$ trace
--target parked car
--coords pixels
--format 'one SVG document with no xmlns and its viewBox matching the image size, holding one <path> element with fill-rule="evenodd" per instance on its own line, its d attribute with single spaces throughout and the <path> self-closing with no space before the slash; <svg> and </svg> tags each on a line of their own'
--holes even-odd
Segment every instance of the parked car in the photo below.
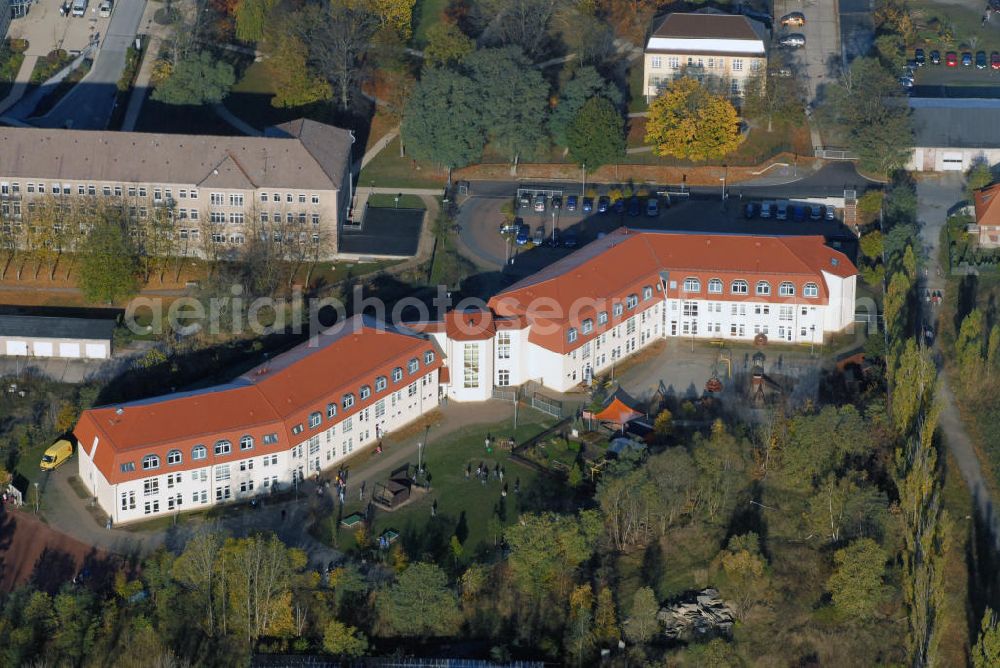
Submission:
<svg viewBox="0 0 1000 668">
<path fill-rule="evenodd" d="M 784 67 L 782 68 L 776 68 L 769 70 L 769 74 L 774 77 L 779 78 L 791 78 L 793 75 L 791 68 Z"/>
<path fill-rule="evenodd" d="M 744 216 L 747 220 L 752 219 L 758 215 L 760 208 L 758 204 L 754 202 L 747 202 L 744 207 Z"/>
<path fill-rule="evenodd" d="M 112 4 L 110 0 L 105 0 L 100 3 L 99 8 L 99 16 L 102 18 L 106 18 L 110 17 L 112 8 Z"/>
<path fill-rule="evenodd" d="M 801 222 L 805 221 L 807 213 L 806 206 L 801 204 L 797 204 L 792 206 L 792 219 L 796 222 Z"/>
<path fill-rule="evenodd" d="M 551 198 L 551 204 L 553 209 L 561 209 L 563 204 L 563 200 L 561 196 L 556 195 Z"/>
<path fill-rule="evenodd" d="M 777 202 L 776 209 L 775 218 L 778 220 L 787 220 L 788 216 L 788 202 L 784 201 Z"/>
<path fill-rule="evenodd" d="M 1000 70 L 1000 52 L 995 51 L 991 53 L 990 61 L 991 59 L 991 68 L 994 70 Z"/>
<path fill-rule="evenodd" d="M 582 211 L 585 213 L 591 213 L 593 210 L 593 198 L 588 197 L 584 197 L 582 203 Z"/>
<path fill-rule="evenodd" d="M 970 67 L 973 63 L 973 57 L 971 52 L 963 52 L 961 59 L 963 67 Z"/>
<path fill-rule="evenodd" d="M 530 207 L 532 198 L 532 193 L 528 192 L 522 192 L 519 197 L 518 203 L 521 208 L 525 208 Z"/>
<path fill-rule="evenodd" d="M 624 198 L 620 198 L 615 200 L 612 206 L 615 213 L 619 213 L 620 214 L 624 213 L 626 207 L 626 203 Z"/>
<path fill-rule="evenodd" d="M 825 219 L 829 221 L 836 221 L 836 210 L 834 206 L 828 205 L 825 208 Z"/>
<path fill-rule="evenodd" d="M 499 233 L 502 235 L 512 234 L 516 234 L 520 227 L 520 219 L 516 219 L 514 222 L 508 223 L 502 223 L 499 227 Z"/>
<path fill-rule="evenodd" d="M 936 50 L 932 50 L 930 53 L 930 60 L 933 65 L 939 65 L 941 61 L 940 51 Z"/>
<path fill-rule="evenodd" d="M 533 208 L 535 212 L 544 212 L 546 209 L 546 196 L 543 194 L 537 194 L 534 199 Z"/>
<path fill-rule="evenodd" d="M 527 244 L 530 238 L 530 227 L 526 224 L 521 224 L 517 232 L 516 236 L 515 241 L 517 245 L 523 245 Z"/>
<path fill-rule="evenodd" d="M 981 70 L 987 68 L 987 57 L 985 51 L 978 51 L 975 56 L 975 60 L 976 68 Z"/>
<path fill-rule="evenodd" d="M 560 244 L 560 232 L 558 228 L 554 228 L 552 233 L 547 240 L 547 244 L 553 247 L 558 247 Z"/>
<path fill-rule="evenodd" d="M 803 26 L 806 22 L 805 15 L 801 12 L 792 12 L 781 17 L 780 22 L 781 26 L 798 27 Z"/>
<path fill-rule="evenodd" d="M 646 215 L 649 217 L 657 217 L 659 214 L 659 200 L 655 197 L 651 197 L 647 200 L 646 207 Z"/>
<path fill-rule="evenodd" d="M 578 197 L 575 195 L 571 195 L 567 197 L 566 206 L 567 211 L 571 211 L 572 212 L 577 210 L 578 202 Z"/>
<path fill-rule="evenodd" d="M 545 240 L 545 230 L 544 225 L 540 225 L 535 231 L 532 241 L 535 246 L 539 246 L 543 244 Z"/>
<path fill-rule="evenodd" d="M 764 219 L 772 218 L 775 214 L 775 203 L 772 201 L 765 201 L 761 203 L 760 213 L 760 217 Z"/>
<path fill-rule="evenodd" d="M 914 61 L 918 67 L 924 66 L 926 62 L 926 56 L 923 48 L 916 48 L 914 54 Z"/>
<path fill-rule="evenodd" d="M 640 201 L 638 196 L 632 195 L 634 196 L 630 197 L 627 205 L 628 215 L 635 217 L 641 215 L 641 206 Z"/>
<path fill-rule="evenodd" d="M 811 220 L 816 221 L 821 220 L 823 216 L 823 207 L 818 204 L 811 204 L 810 209 L 809 216 Z"/>
<path fill-rule="evenodd" d="M 957 67 L 958 61 L 956 52 L 946 52 L 946 67 Z"/>
<path fill-rule="evenodd" d="M 610 200 L 608 196 L 604 195 L 599 197 L 598 202 L 597 209 L 599 213 L 607 213 L 610 208 Z"/>
<path fill-rule="evenodd" d="M 910 73 L 912 73 L 920 66 L 914 59 L 910 59 L 906 61 L 905 66 Z"/>
<path fill-rule="evenodd" d="M 576 233 L 571 230 L 565 233 L 562 238 L 562 242 L 563 246 L 567 248 L 571 248 L 576 247 L 578 242 Z"/>
<path fill-rule="evenodd" d="M 914 85 L 914 80 L 911 76 L 907 76 L 903 75 L 905 76 L 900 77 L 898 81 L 903 88 L 907 90 L 912 89 Z"/>
<path fill-rule="evenodd" d="M 806 42 L 805 36 L 801 34 L 790 34 L 779 39 L 779 45 L 788 48 L 800 48 L 805 46 Z"/>
</svg>

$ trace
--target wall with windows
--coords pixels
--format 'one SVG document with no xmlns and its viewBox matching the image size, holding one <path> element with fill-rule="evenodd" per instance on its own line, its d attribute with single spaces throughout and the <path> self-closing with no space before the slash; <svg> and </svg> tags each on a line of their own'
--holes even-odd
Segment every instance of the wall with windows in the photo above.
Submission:
<svg viewBox="0 0 1000 668">
<path fill-rule="evenodd" d="M 743 97 L 748 81 L 764 72 L 767 66 L 767 57 L 747 54 L 724 55 L 716 53 L 699 54 L 688 52 L 654 52 L 646 51 L 644 55 L 644 72 L 645 94 L 648 101 L 657 96 L 670 81 L 681 76 L 690 76 L 709 85 L 719 92 L 727 94 L 734 98 Z"/>
<path fill-rule="evenodd" d="M 59 207 L 101 200 L 122 206 L 129 220 L 142 225 L 160 209 L 173 231 L 170 254 L 182 256 L 205 256 L 208 243 L 218 245 L 217 251 L 223 255 L 244 245 L 254 234 L 277 244 L 317 245 L 323 257 L 333 257 L 337 251 L 337 230 L 344 213 L 336 190 L 267 189 L 249 190 L 200 187 L 195 184 L 165 183 L 64 182 L 51 179 L 10 178 L 0 174 L 0 223 L 16 232 L 26 225 L 42 199 Z"/>
</svg>

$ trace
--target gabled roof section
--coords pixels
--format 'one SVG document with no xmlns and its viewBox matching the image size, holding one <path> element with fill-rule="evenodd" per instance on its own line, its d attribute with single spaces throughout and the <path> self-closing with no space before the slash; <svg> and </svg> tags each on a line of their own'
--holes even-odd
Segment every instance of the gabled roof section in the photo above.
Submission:
<svg viewBox="0 0 1000 668">
<path fill-rule="evenodd" d="M 750 21 L 745 16 L 716 13 L 684 13 L 676 12 L 667 15 L 662 22 L 652 33 L 652 37 L 691 39 L 713 39 L 756 40 L 760 37 L 754 30 Z"/>
<path fill-rule="evenodd" d="M 227 153 L 220 163 L 212 169 L 198 185 L 207 188 L 233 189 L 254 190 L 257 186 L 231 153 Z"/>
<path fill-rule="evenodd" d="M 337 188 L 343 182 L 345 171 L 351 168 L 352 147 L 355 139 L 351 131 L 322 124 L 312 120 L 302 118 L 278 125 L 268 129 L 266 136 L 284 136 L 297 138 L 330 180 Z"/>
<path fill-rule="evenodd" d="M 1000 204 L 997 203 L 1000 198 L 1000 182 L 999 182 L 977 190 L 973 193 L 974 199 L 976 222 L 981 226 L 1000 226 Z"/>
</svg>

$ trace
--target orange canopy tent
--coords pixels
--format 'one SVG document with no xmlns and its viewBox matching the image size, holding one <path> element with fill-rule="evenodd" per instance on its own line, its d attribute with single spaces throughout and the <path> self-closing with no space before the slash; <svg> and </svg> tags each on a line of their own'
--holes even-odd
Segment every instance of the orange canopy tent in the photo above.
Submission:
<svg viewBox="0 0 1000 668">
<path fill-rule="evenodd" d="M 592 413 L 590 417 L 599 421 L 612 424 L 619 428 L 623 428 L 628 422 L 638 417 L 642 417 L 644 413 L 634 408 L 637 402 L 622 390 L 618 388 L 609 398 L 602 410 Z"/>
</svg>

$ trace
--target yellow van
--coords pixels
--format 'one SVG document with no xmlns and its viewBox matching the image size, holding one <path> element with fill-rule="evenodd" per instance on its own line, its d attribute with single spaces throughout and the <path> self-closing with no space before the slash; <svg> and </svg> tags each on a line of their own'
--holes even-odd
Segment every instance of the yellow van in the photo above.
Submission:
<svg viewBox="0 0 1000 668">
<path fill-rule="evenodd" d="M 73 453 L 73 446 L 71 442 L 65 439 L 61 439 L 49 447 L 45 452 L 40 463 L 41 470 L 53 470 L 57 468 L 71 457 Z"/>
</svg>

